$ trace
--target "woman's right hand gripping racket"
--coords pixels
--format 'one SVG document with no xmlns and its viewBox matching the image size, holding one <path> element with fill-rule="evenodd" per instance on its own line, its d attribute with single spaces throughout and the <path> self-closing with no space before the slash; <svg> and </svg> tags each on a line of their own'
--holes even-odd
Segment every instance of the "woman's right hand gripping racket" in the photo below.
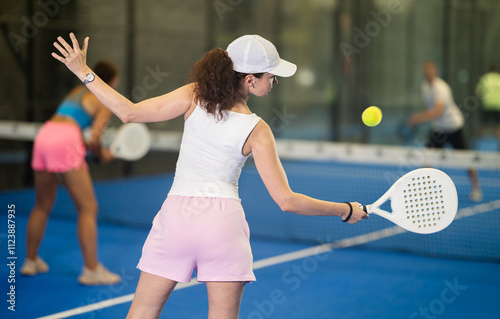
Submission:
<svg viewBox="0 0 500 319">
<path fill-rule="evenodd" d="M 411 232 L 423 234 L 428 234 L 437 232 L 442 230 L 451 224 L 456 214 L 458 206 L 458 201 L 457 192 L 454 184 L 450 177 L 440 170 L 429 168 L 423 168 L 414 170 L 401 177 L 383 196 L 371 205 L 363 206 L 363 210 L 369 214 L 376 214 L 391 221 L 401 227 Z M 392 212 L 385 211 L 379 208 L 386 200 L 391 200 L 391 206 Z"/>
</svg>

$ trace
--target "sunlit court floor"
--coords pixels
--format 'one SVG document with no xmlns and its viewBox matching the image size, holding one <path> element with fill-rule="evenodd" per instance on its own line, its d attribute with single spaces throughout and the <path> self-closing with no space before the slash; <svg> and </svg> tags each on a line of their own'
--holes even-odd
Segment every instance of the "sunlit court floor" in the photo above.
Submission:
<svg viewBox="0 0 500 319">
<path fill-rule="evenodd" d="M 401 253 L 368 251 L 359 249 L 338 249 L 330 252 L 270 265 L 256 270 L 257 281 L 246 286 L 239 318 L 264 318 L 498 318 L 500 314 L 498 299 L 500 295 L 500 264 L 429 258 Z M 147 235 L 147 230 L 100 223 L 99 228 L 101 262 L 122 276 L 123 280 L 120 285 L 100 287 L 87 287 L 79 285 L 76 279 L 81 269 L 82 261 L 75 234 L 76 224 L 72 218 L 55 218 L 50 221 L 40 253 L 50 265 L 50 272 L 30 278 L 21 276 L 18 272 L 24 255 L 26 216 L 20 215 L 15 218 L 17 226 L 15 292 L 15 311 L 8 310 L 6 295 L 9 291 L 7 280 L 9 273 L 8 267 L 3 266 L 1 271 L 3 303 L 0 318 L 36 318 L 41 317 L 56 318 L 61 316 L 49 316 L 83 306 L 82 314 L 68 316 L 72 318 L 125 318 L 131 301 L 103 307 L 102 301 L 113 301 L 133 293 L 140 273 L 135 267 L 140 256 L 142 245 Z M 202 284 L 176 290 L 164 308 L 161 318 L 205 318 L 208 310 L 206 287 Z M 297 243 L 256 240 L 252 240 L 255 261 L 304 249 L 312 246 Z M 3 260 L 7 260 L 4 232 L 2 236 Z"/>
</svg>

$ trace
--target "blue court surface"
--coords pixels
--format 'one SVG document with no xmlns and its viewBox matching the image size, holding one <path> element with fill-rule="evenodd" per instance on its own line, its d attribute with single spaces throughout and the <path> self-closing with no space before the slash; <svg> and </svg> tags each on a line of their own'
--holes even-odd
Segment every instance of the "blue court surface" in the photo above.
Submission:
<svg viewBox="0 0 500 319">
<path fill-rule="evenodd" d="M 255 172 L 250 168 L 243 171 L 240 186 L 242 194 L 248 188 L 255 188 L 255 199 L 241 196 L 252 232 L 252 243 L 257 281 L 246 286 L 240 313 L 240 319 L 292 318 L 500 318 L 500 264 L 496 255 L 499 248 L 498 229 L 490 229 L 498 224 L 498 208 L 488 211 L 498 197 L 498 184 L 491 185 L 493 190 L 485 190 L 485 198 L 482 204 L 475 204 L 463 199 L 460 203 L 462 218 L 437 235 L 417 237 L 407 233 L 396 232 L 378 240 L 374 235 L 395 227 L 391 224 L 373 215 L 365 224 L 347 225 L 336 218 L 322 219 L 297 217 L 303 233 L 317 232 L 316 241 L 281 239 L 274 238 L 281 233 L 294 234 L 293 214 L 284 213 L 271 203 Z M 142 212 L 145 224 L 150 223 L 170 186 L 172 175 L 96 182 L 96 191 L 100 204 L 99 243 L 99 256 L 104 265 L 122 276 L 123 282 L 117 286 L 97 287 L 80 286 L 76 279 L 81 270 L 82 260 L 76 237 L 75 213 L 63 188 L 59 191 L 57 203 L 39 253 L 49 264 L 51 272 L 30 278 L 21 276 L 18 271 L 25 255 L 25 230 L 28 213 L 34 203 L 33 189 L 0 193 L 2 205 L 16 203 L 15 282 L 15 312 L 8 309 L 11 290 L 8 283 L 6 214 L 1 235 L 3 265 L 0 270 L 3 301 L 0 310 L 0 318 L 125 318 L 139 277 L 139 271 L 135 268 L 141 254 L 141 250 L 149 229 L 135 220 Z M 205 285 L 194 282 L 189 285 L 179 285 L 166 305 L 160 318 L 206 318 L 208 307 Z M 289 174 L 291 186 L 299 192 L 303 186 L 316 195 L 313 185 L 308 184 L 308 178 L 314 178 L 314 184 L 321 184 L 321 177 L 312 172 L 307 174 Z M 493 257 L 485 258 L 479 256 L 455 258 L 446 254 L 447 247 L 457 246 L 474 249 L 472 255 L 480 253 L 475 244 L 487 251 L 493 251 Z M 351 238 L 364 238 L 363 234 L 372 234 L 358 245 L 344 244 L 332 250 L 322 250 L 320 245 L 328 241 L 320 232 L 332 232 L 329 242 L 347 243 Z M 430 247 L 431 253 L 423 254 L 417 249 L 413 252 L 405 252 L 401 249 L 387 249 L 387 242 L 392 239 L 393 245 L 412 240 L 415 247 Z M 451 172 L 460 195 L 468 192 L 463 172 Z M 121 214 L 128 215 L 130 210 L 138 210 L 121 224 L 109 222 Z M 487 225 L 472 234 L 463 231 L 470 225 L 476 226 Z M 285 169 L 292 172 L 297 163 L 285 164 Z M 321 175 L 328 174 L 327 166 L 316 171 Z M 268 205 L 268 212 L 259 211 L 259 205 Z M 354 185 L 340 185 L 349 193 Z M 261 227 L 260 222 L 268 222 L 268 228 Z M 115 211 L 106 215 L 115 202 Z M 368 197 L 381 195 L 376 192 Z M 474 210 L 481 213 L 474 217 Z M 312 219 L 317 225 L 308 224 Z M 380 242 L 380 246 L 370 244 Z"/>
</svg>

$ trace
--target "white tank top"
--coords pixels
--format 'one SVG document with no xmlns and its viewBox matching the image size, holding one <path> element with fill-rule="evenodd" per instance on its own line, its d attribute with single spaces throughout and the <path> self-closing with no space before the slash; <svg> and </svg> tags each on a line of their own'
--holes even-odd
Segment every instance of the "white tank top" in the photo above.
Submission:
<svg viewBox="0 0 500 319">
<path fill-rule="evenodd" d="M 225 114 L 222 120 L 217 120 L 213 114 L 209 114 L 198 105 L 185 122 L 183 135 L 173 183 L 169 195 L 176 195 L 202 197 L 218 197 L 235 199 L 239 200 L 238 189 L 238 180 L 243 166 L 248 157 L 242 154 L 243 147 L 249 135 L 260 120 L 256 114 L 243 114 L 230 111 Z"/>
</svg>

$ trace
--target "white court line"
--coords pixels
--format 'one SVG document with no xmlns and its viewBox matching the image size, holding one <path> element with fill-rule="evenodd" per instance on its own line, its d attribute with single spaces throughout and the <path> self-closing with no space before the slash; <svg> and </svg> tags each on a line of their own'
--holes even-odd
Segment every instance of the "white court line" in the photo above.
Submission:
<svg viewBox="0 0 500 319">
<path fill-rule="evenodd" d="M 255 270 L 315 255 L 322 253 L 328 252 L 335 249 L 350 247 L 374 241 L 407 232 L 398 226 L 395 226 L 353 237 L 300 250 L 293 252 L 264 259 L 254 262 L 253 269 Z M 123 296 L 114 298 L 88 305 L 46 316 L 37 318 L 38 319 L 55 319 L 66 318 L 128 302 L 132 301 L 134 294 L 130 294 Z M 500 199 L 490 202 L 476 205 L 461 209 L 457 213 L 455 220 L 483 213 L 490 212 L 496 209 L 500 208 Z M 201 284 L 194 279 L 190 283 L 179 283 L 175 289 L 178 290 Z"/>
<path fill-rule="evenodd" d="M 86 313 L 97 310 L 114 306 L 120 304 L 133 301 L 134 294 L 129 294 L 123 296 L 105 300 L 103 301 L 88 305 L 79 307 L 65 311 L 50 315 L 42 317 L 38 317 L 37 319 L 47 319 L 66 318 Z M 174 290 L 186 288 L 200 284 L 194 279 L 187 283 L 179 283 Z"/>
</svg>

